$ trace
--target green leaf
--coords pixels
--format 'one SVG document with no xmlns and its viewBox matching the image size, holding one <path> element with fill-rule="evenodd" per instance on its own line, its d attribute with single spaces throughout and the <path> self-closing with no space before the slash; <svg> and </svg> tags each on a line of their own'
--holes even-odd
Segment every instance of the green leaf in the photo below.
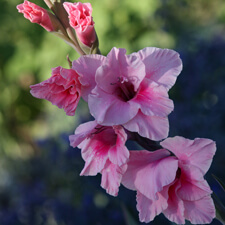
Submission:
<svg viewBox="0 0 225 225">
<path fill-rule="evenodd" d="M 212 195 L 212 199 L 213 198 L 216 210 L 216 219 L 217 219 L 224 225 L 225 225 L 225 208 L 223 204 L 216 194 L 214 192 Z"/>
<path fill-rule="evenodd" d="M 122 204 L 122 207 L 121 205 L 125 219 L 126 225 L 138 225 L 138 224 L 133 217 L 124 204 Z"/>
<path fill-rule="evenodd" d="M 216 210 L 216 218 L 224 225 L 225 225 L 225 208 L 224 204 L 223 204 L 218 196 L 214 193 L 212 194 L 212 198 L 213 198 Z M 212 175 L 213 177 L 218 183 L 224 192 L 225 192 L 225 183 L 219 178 L 213 174 Z"/>
<path fill-rule="evenodd" d="M 225 193 L 225 184 L 221 179 L 217 177 L 213 174 L 212 175 L 215 180 L 216 180 L 223 190 Z"/>
</svg>

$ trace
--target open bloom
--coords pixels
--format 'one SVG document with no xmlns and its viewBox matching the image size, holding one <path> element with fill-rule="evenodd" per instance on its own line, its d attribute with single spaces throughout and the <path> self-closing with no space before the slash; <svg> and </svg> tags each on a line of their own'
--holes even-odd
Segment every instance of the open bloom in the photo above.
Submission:
<svg viewBox="0 0 225 225">
<path fill-rule="evenodd" d="M 73 27 L 74 28 L 79 39 L 82 43 L 90 47 L 92 46 L 96 39 L 96 35 L 94 27 L 94 24 L 92 16 L 92 8 L 90 3 L 80 3 L 82 2 L 73 3 L 65 2 L 64 4 L 63 2 L 64 7 L 67 12 L 69 16 L 69 20 L 71 27 Z"/>
<path fill-rule="evenodd" d="M 128 188 L 133 190 L 137 190 L 137 208 L 139 212 L 140 221 L 145 222 L 152 221 L 158 214 L 163 213 L 171 221 L 180 224 L 185 224 L 185 219 L 194 224 L 201 224 L 210 223 L 215 216 L 215 209 L 213 201 L 210 195 L 212 192 L 204 177 L 203 177 L 211 165 L 212 159 L 216 149 L 215 143 L 211 140 L 197 138 L 193 140 L 186 139 L 182 137 L 175 137 L 164 140 L 161 144 L 165 149 L 157 150 L 156 152 L 150 153 L 145 151 L 135 152 L 131 152 L 127 170 L 123 177 L 122 183 Z M 166 149 L 172 152 L 176 156 L 169 156 Z M 142 179 L 144 175 L 145 179 Z"/>
<path fill-rule="evenodd" d="M 98 125 L 96 121 L 92 121 L 81 125 L 76 129 L 75 134 L 70 136 L 70 145 L 73 147 L 78 147 L 82 149 L 82 156 L 85 161 L 85 165 L 82 171 L 81 170 L 81 175 L 94 176 L 98 173 L 102 174 L 101 186 L 111 195 L 116 196 L 118 193 L 119 188 L 123 173 L 124 173 L 127 167 L 126 163 L 129 157 L 129 152 L 125 145 L 127 138 L 126 132 L 124 130 L 121 126 L 116 126 L 110 127 L 102 126 Z"/>
<path fill-rule="evenodd" d="M 137 191 L 137 208 L 139 212 L 139 217 L 141 222 L 147 222 L 152 221 L 155 217 L 157 215 L 167 208 L 167 193 L 165 189 L 166 186 L 171 184 L 175 180 L 176 174 L 178 167 L 178 161 L 175 156 L 171 156 L 170 152 L 164 149 L 161 149 L 154 152 L 150 152 L 145 150 L 137 151 L 130 151 L 130 156 L 127 169 L 122 179 L 122 184 L 129 189 Z"/>
<path fill-rule="evenodd" d="M 20 13 L 23 13 L 25 18 L 29 20 L 33 23 L 36 23 L 40 25 L 48 31 L 50 32 L 55 30 L 51 20 L 50 15 L 53 19 L 54 15 L 50 14 L 48 11 L 41 7 L 33 3 L 26 0 L 25 0 L 23 4 L 17 5 L 17 8 Z"/>
<path fill-rule="evenodd" d="M 216 150 L 215 142 L 209 139 L 197 138 L 193 140 L 186 139 L 182 137 L 175 137 L 173 138 L 168 138 L 160 143 L 163 147 L 169 150 L 175 154 L 179 161 L 179 166 L 174 183 L 169 187 L 168 192 L 168 208 L 163 212 L 166 217 L 170 220 L 177 223 L 183 224 L 185 223 L 185 219 L 189 220 L 192 224 L 201 224 L 210 223 L 215 216 L 215 207 L 212 199 L 210 195 L 212 192 L 208 184 L 203 176 L 205 175 L 209 168 Z"/>
<path fill-rule="evenodd" d="M 70 69 L 65 69 L 61 67 L 57 67 L 53 69 L 52 70 L 52 76 L 48 79 L 40 83 L 35 85 L 31 85 L 31 93 L 34 97 L 42 99 L 45 99 L 49 101 L 54 105 L 58 106 L 59 108 L 63 108 L 67 115 L 72 116 L 74 115 L 81 95 L 81 85 L 78 79 L 78 75 L 74 70 Z"/>
<path fill-rule="evenodd" d="M 88 103 L 90 111 L 99 124 L 104 126 L 123 125 L 128 131 L 137 132 L 142 136 L 155 140 L 160 140 L 167 137 L 169 128 L 168 115 L 173 109 L 173 103 L 168 96 L 168 91 L 172 86 L 181 70 L 182 64 L 178 54 L 173 50 L 153 48 L 146 48 L 136 53 L 130 55 L 126 55 L 126 49 L 121 49 L 113 48 L 107 56 L 96 59 L 96 55 L 90 55 L 83 57 L 81 63 L 73 62 L 73 67 L 79 74 L 82 77 L 83 83 L 89 83 L 90 87 L 95 87 L 88 93 Z M 84 67 L 91 58 L 95 58 L 98 63 L 99 67 L 95 67 L 92 72 L 92 67 Z M 94 79 L 90 80 L 88 73 L 94 74 Z M 91 81 L 94 85 L 90 85 Z"/>
</svg>

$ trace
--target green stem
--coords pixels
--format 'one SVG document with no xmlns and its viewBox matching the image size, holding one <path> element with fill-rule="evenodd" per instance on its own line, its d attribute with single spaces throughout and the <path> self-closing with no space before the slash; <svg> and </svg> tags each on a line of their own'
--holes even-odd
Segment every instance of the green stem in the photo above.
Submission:
<svg viewBox="0 0 225 225">
<path fill-rule="evenodd" d="M 68 16 L 68 15 L 62 4 L 63 3 L 56 2 L 54 3 L 54 7 L 55 11 L 54 12 L 55 14 L 61 22 L 67 33 L 69 39 L 70 39 L 74 46 L 74 49 L 81 55 L 85 55 L 85 53 L 80 46 L 74 33 L 69 23 Z"/>
<path fill-rule="evenodd" d="M 128 132 L 128 139 L 135 141 L 141 146 L 145 149 L 147 150 L 154 151 L 162 148 L 158 142 L 151 140 L 147 138 L 141 136 L 136 132 Z"/>
<path fill-rule="evenodd" d="M 64 1 L 63 0 L 59 0 L 59 2 L 56 0 L 52 1 L 54 2 L 54 4 L 49 0 L 43 0 L 48 7 L 53 12 L 60 22 L 62 24 L 63 30 L 61 28 L 61 30 L 65 37 L 62 39 L 67 39 L 70 41 L 66 41 L 72 44 L 70 45 L 81 55 L 85 55 L 85 53 L 82 49 L 78 43 L 77 39 L 70 25 L 69 24 L 68 17 L 67 13 L 62 5 Z M 65 32 L 66 30 L 66 34 Z"/>
<path fill-rule="evenodd" d="M 52 10 L 55 15 L 55 13 L 54 6 L 50 0 L 43 0 L 48 7 L 48 8 Z"/>
</svg>

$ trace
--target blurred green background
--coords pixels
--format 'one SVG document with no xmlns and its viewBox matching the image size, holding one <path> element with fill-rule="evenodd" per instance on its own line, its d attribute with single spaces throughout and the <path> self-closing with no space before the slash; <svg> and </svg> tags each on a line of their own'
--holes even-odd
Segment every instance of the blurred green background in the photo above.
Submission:
<svg viewBox="0 0 225 225">
<path fill-rule="evenodd" d="M 32 24 L 17 11 L 16 5 L 23 3 L 18 0 L 0 0 L 0 178 L 0 224 L 97 224 L 104 224 L 95 220 L 90 223 L 58 220 L 54 213 L 48 208 L 45 220 L 41 217 L 29 219 L 16 210 L 21 199 L 26 199 L 16 187 L 27 187 L 35 181 L 40 180 L 48 191 L 43 191 L 46 200 L 50 196 L 56 199 L 66 199 L 75 208 L 84 194 L 83 187 L 79 177 L 79 170 L 83 164 L 81 157 L 77 155 L 72 157 L 71 166 L 68 170 L 63 170 L 69 159 L 64 158 L 69 148 L 68 135 L 73 133 L 77 125 L 82 121 L 88 120 L 89 116 L 86 103 L 81 102 L 74 117 L 69 117 L 61 110 L 44 100 L 35 99 L 29 92 L 31 84 L 39 83 L 51 76 L 51 68 L 59 66 L 68 68 L 66 57 L 68 53 L 71 60 L 76 60 L 80 56 L 64 42 L 46 31 L 37 24 Z M 179 52 L 184 63 L 183 71 L 179 77 L 178 81 L 170 92 L 170 96 L 175 102 L 175 111 L 170 115 L 171 136 L 182 135 L 188 138 L 202 137 L 211 138 L 217 142 L 218 151 L 211 171 L 224 178 L 225 165 L 224 167 L 225 153 L 222 145 L 225 137 L 225 104 L 224 99 L 225 77 L 225 0 L 219 0 L 124 0 L 95 0 L 91 2 L 93 9 L 93 16 L 102 54 L 106 55 L 112 47 L 126 48 L 128 54 L 148 46 L 174 49 Z M 111 198 L 107 196 L 101 190 L 95 189 L 94 198 L 100 193 L 101 202 Z M 13 211 L 13 215 L 9 214 L 11 219 L 15 216 L 14 222 L 4 220 L 6 208 L 9 213 Z M 44 215 L 46 209 L 40 202 L 38 210 L 30 214 L 35 215 L 41 210 Z M 109 203 L 99 204 L 96 199 L 94 206 L 104 208 Z M 46 8 L 42 0 L 35 0 L 34 3 Z M 51 161 L 52 154 L 60 156 L 55 162 Z M 38 162 L 37 167 L 33 168 L 33 161 Z M 74 196 L 74 190 L 79 193 L 78 197 Z M 138 213 L 134 211 L 134 218 Z M 53 153 L 49 153 L 52 147 Z"/>
</svg>

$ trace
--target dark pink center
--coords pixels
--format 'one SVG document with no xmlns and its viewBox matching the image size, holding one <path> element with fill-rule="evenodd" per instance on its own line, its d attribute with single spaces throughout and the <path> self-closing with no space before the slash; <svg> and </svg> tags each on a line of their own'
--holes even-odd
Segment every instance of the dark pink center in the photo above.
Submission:
<svg viewBox="0 0 225 225">
<path fill-rule="evenodd" d="M 115 92 L 115 96 L 116 94 L 118 98 L 123 101 L 126 102 L 134 98 L 136 94 L 135 90 L 134 92 L 134 87 L 133 85 L 127 78 L 123 77 L 118 77 L 118 81 L 114 84 L 111 85 L 116 85 Z"/>
</svg>

